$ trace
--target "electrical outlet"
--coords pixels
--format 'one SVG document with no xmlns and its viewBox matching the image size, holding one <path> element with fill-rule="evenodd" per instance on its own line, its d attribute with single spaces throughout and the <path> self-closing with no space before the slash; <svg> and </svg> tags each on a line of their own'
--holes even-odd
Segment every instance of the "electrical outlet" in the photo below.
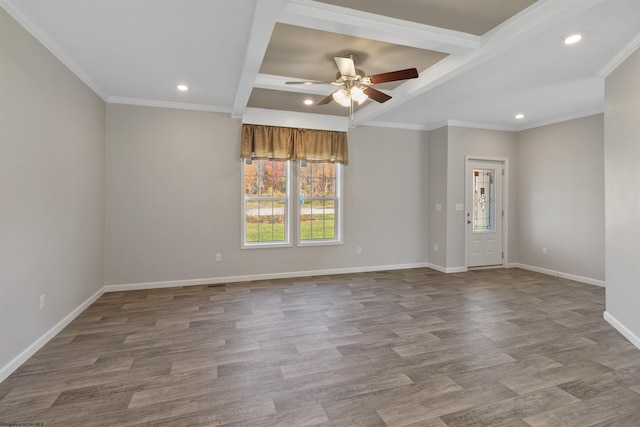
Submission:
<svg viewBox="0 0 640 427">
<path fill-rule="evenodd" d="M 45 296 L 46 295 L 42 294 L 39 299 L 39 309 L 43 309 L 45 305 Z"/>
<path fill-rule="evenodd" d="M 218 253 L 216 255 L 216 262 L 220 262 L 221 260 L 221 255 L 222 254 Z"/>
<path fill-rule="evenodd" d="M 361 254 L 362 252 L 362 247 L 360 246 L 359 245 L 356 249 L 357 254 Z"/>
<path fill-rule="evenodd" d="M 546 248 L 542 248 L 542 253 L 543 255 L 547 255 L 548 253 L 548 249 Z"/>
</svg>

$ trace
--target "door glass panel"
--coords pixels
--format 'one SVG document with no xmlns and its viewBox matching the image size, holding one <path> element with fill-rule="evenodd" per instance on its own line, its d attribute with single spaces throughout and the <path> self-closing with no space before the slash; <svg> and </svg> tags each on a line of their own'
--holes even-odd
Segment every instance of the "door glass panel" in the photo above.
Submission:
<svg viewBox="0 0 640 427">
<path fill-rule="evenodd" d="M 495 232 L 495 169 L 473 169 L 473 232 Z"/>
</svg>

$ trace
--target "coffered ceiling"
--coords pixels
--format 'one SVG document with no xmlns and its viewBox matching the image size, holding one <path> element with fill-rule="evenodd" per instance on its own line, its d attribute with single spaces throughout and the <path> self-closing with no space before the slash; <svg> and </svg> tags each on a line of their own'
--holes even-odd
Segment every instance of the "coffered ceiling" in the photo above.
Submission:
<svg viewBox="0 0 640 427">
<path fill-rule="evenodd" d="M 333 129 L 370 125 L 428 129 L 447 123 L 514 130 L 602 111 L 604 99 L 604 76 L 624 55 L 636 48 L 640 38 L 640 1 L 631 0 L 235 0 L 0 0 L 0 5 L 16 19 L 107 102 L 225 112 L 245 122 Z M 329 84 L 287 85 L 286 81 L 334 81 L 337 71 L 334 56 L 358 55 L 356 67 L 368 75 L 416 67 L 419 78 L 374 86 L 393 98 L 383 104 L 370 100 L 357 107 L 352 121 L 348 109 L 334 103 L 315 105 L 337 88 Z M 564 35 L 578 31 L 585 35 L 581 43 L 568 47 L 560 41 Z M 187 92 L 175 90 L 180 83 L 190 86 Z M 523 112 L 525 119 L 515 120 L 514 114 Z"/>
</svg>

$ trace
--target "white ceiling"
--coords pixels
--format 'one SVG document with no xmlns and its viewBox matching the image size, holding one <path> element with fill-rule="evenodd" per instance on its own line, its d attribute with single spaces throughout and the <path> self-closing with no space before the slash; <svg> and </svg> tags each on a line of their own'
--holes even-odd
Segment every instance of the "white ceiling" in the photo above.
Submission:
<svg viewBox="0 0 640 427">
<path fill-rule="evenodd" d="M 227 112 L 247 122 L 325 128 L 345 128 L 368 124 L 421 129 L 435 128 L 445 123 L 515 130 L 603 111 L 604 77 L 622 56 L 640 44 L 640 0 L 404 0 L 386 1 L 322 0 L 0 0 L 1 5 L 107 102 Z M 369 101 L 356 111 L 352 122 L 347 118 L 348 109 L 336 106 L 303 106 L 302 99 L 321 100 L 334 88 L 328 85 L 284 85 L 284 81 L 309 79 L 333 80 L 337 71 L 331 57 L 358 52 L 359 65 L 368 75 L 416 66 L 421 77 L 401 83 L 375 86 L 394 97 L 384 104 Z M 584 40 L 575 46 L 565 46 L 559 41 L 562 36 L 573 31 L 584 32 Z M 191 89 L 185 93 L 175 90 L 178 83 L 188 84 Z M 526 118 L 517 121 L 514 114 L 524 113 Z"/>
</svg>

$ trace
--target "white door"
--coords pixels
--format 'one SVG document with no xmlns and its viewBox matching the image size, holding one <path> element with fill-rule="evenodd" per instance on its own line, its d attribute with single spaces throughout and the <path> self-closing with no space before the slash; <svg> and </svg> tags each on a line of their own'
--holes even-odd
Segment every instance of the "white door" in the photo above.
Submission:
<svg viewBox="0 0 640 427">
<path fill-rule="evenodd" d="M 503 215 L 502 194 L 503 166 L 502 162 L 497 162 L 474 160 L 468 160 L 466 170 L 466 210 L 465 214 L 467 263 L 467 267 L 473 267 L 499 265 L 503 264 L 502 232 Z"/>
</svg>

